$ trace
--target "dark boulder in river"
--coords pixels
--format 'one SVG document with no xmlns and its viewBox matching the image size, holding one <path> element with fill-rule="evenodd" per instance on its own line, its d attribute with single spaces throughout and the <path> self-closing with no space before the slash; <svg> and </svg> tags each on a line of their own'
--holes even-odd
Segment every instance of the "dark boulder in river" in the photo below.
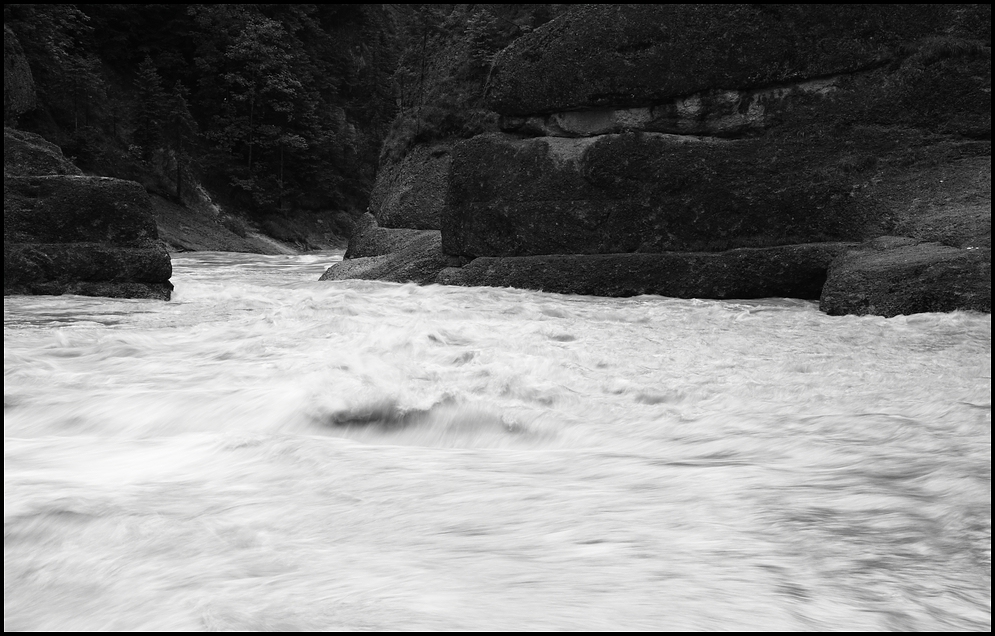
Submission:
<svg viewBox="0 0 995 636">
<path fill-rule="evenodd" d="M 501 130 L 454 142 L 448 156 L 448 179 L 440 219 L 442 250 L 456 266 L 443 269 L 434 282 L 469 285 L 501 285 L 599 295 L 660 294 L 707 298 L 756 297 L 761 294 L 819 298 L 828 313 L 902 313 L 964 309 L 990 311 L 991 281 L 977 268 L 990 267 L 991 201 L 991 7 L 987 5 L 584 5 L 517 39 L 495 58 L 488 89 L 489 106 L 500 116 Z M 847 248 L 885 235 L 910 239 L 898 252 Z M 871 265 L 887 252 L 894 262 L 943 262 L 928 270 Z M 401 183 L 395 201 L 418 179 L 391 180 L 379 198 L 387 202 L 391 183 Z M 382 262 L 406 258 L 403 248 L 378 255 Z M 427 168 L 429 148 L 415 148 Z M 948 282 L 957 292 L 936 296 Z M 374 269 L 354 273 L 375 278 Z M 420 269 L 419 282 L 432 280 Z"/>
<path fill-rule="evenodd" d="M 142 186 L 134 182 L 102 177 L 85 176 L 63 157 L 58 147 L 28 133 L 5 129 L 4 224 L 4 294 L 75 294 L 111 297 L 169 299 L 172 288 L 170 259 L 165 247 L 159 240 L 148 195 Z"/>
</svg>

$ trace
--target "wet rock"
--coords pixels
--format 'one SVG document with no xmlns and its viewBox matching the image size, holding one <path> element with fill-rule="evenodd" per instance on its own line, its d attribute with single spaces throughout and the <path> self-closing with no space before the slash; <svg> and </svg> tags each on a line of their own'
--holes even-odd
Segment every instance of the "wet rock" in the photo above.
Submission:
<svg viewBox="0 0 995 636">
<path fill-rule="evenodd" d="M 947 312 L 957 310 L 991 311 L 991 247 L 962 249 L 935 243 L 922 243 L 906 237 L 882 237 L 857 248 L 845 251 L 831 264 L 820 300 L 820 308 L 831 316 L 848 314 L 892 316 L 925 312 Z"/>
<path fill-rule="evenodd" d="M 754 249 L 746 248 L 715 253 L 673 252 L 650 254 L 553 255 L 497 258 L 489 257 L 476 258 L 460 268 L 450 267 L 441 271 L 435 282 L 449 285 L 512 287 L 552 292 L 617 297 L 652 294 L 683 298 L 736 299 L 778 297 L 818 299 L 831 261 L 853 244 L 839 243 L 820 243 Z"/>
</svg>

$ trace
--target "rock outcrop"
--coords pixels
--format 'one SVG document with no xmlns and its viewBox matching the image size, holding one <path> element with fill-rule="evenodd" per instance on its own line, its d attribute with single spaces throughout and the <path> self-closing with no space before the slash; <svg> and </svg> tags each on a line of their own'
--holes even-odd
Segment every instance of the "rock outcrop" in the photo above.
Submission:
<svg viewBox="0 0 995 636">
<path fill-rule="evenodd" d="M 169 299 L 172 290 L 170 257 L 159 239 L 146 191 L 137 183 L 110 178 L 85 176 L 63 157 L 58 147 L 33 134 L 5 129 L 4 222 L 4 294 L 74 294 L 115 297 Z"/>
<path fill-rule="evenodd" d="M 991 66 L 990 5 L 584 5 L 518 39 L 496 57 L 487 94 L 503 132 L 482 134 L 452 146 L 441 226 L 442 250 L 457 267 L 447 267 L 433 280 L 449 284 L 511 286 L 573 293 L 618 296 L 646 293 L 709 298 L 751 298 L 764 295 L 820 298 L 829 313 L 881 313 L 964 309 L 990 311 L 990 274 L 991 195 L 990 174 Z M 900 242 L 859 243 L 895 234 Z M 377 257 L 399 256 L 404 247 Z"/>
</svg>

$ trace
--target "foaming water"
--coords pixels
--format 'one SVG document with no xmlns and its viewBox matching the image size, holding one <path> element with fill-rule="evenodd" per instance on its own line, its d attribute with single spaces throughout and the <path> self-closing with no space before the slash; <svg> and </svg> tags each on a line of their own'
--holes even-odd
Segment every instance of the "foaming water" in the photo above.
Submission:
<svg viewBox="0 0 995 636">
<path fill-rule="evenodd" d="M 782 299 L 724 302 L 647 297 L 607 299 L 500 289 L 315 281 L 337 255 L 277 256 L 202 253 L 174 257 L 175 299 L 169 303 L 72 297 L 4 298 L 5 556 L 5 629 L 584 629 L 799 629 L 990 630 L 991 552 L 991 318 L 967 312 L 891 318 L 825 317 L 812 303 Z"/>
</svg>

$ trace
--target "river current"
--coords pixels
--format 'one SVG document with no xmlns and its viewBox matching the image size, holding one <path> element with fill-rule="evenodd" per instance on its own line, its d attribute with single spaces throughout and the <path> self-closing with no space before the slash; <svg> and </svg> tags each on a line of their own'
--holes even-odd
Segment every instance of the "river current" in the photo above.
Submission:
<svg viewBox="0 0 995 636">
<path fill-rule="evenodd" d="M 337 255 L 268 256 L 201 252 L 174 256 L 174 299 L 170 302 L 64 297 L 4 297 L 5 630 L 553 630 L 991 630 L 991 316 L 968 313 L 892 317 L 827 317 L 811 302 L 781 299 L 727 302 L 653 297 L 606 299 L 501 289 L 316 281 Z"/>
</svg>

